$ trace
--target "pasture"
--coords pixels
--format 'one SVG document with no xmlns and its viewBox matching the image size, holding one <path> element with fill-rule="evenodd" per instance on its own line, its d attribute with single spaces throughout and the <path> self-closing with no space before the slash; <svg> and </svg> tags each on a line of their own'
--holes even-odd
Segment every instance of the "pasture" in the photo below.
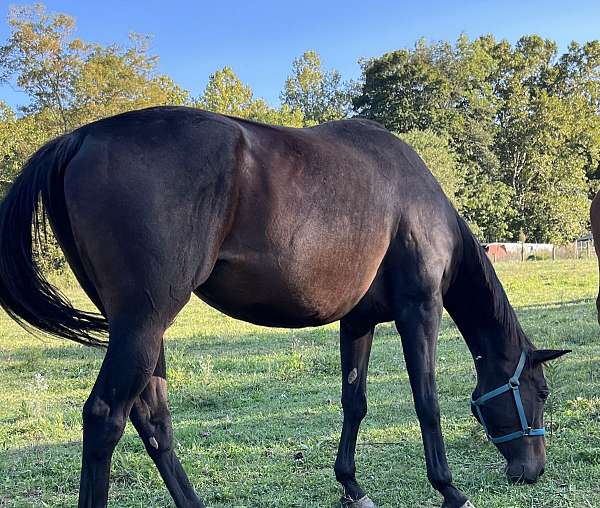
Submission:
<svg viewBox="0 0 600 508">
<path fill-rule="evenodd" d="M 315 329 L 287 330 L 262 328 L 230 319 L 193 298 L 168 331 L 167 350 L 170 399 L 179 457 L 209 507 L 308 507 L 331 508 L 338 505 L 340 490 L 332 472 L 341 425 L 340 382 L 337 324 Z M 538 347 L 574 349 L 572 353 L 546 369 L 552 394 L 546 406 L 548 462 L 542 481 L 532 486 L 509 485 L 502 471 L 503 461 L 470 414 L 468 400 L 475 383 L 474 370 L 466 346 L 449 318 L 445 316 L 439 343 L 438 378 L 444 430 L 450 465 L 457 484 L 479 508 L 600 507 L 600 332 L 595 316 L 594 298 L 598 283 L 596 260 L 499 263 L 496 267 L 525 330 Z M 103 353 L 61 340 L 35 338 L 19 328 L 4 314 L 0 314 L 0 507 L 76 506 L 81 452 L 81 408 L 91 388 Z M 391 324 L 377 328 L 369 374 L 369 413 L 362 426 L 357 449 L 358 478 L 379 507 L 440 507 L 441 499 L 427 482 L 420 435 L 398 336 Z M 168 507 L 172 501 L 130 424 L 113 457 L 110 507 Z M 69 284 L 65 292 L 80 306 L 88 305 L 81 291 Z"/>
</svg>

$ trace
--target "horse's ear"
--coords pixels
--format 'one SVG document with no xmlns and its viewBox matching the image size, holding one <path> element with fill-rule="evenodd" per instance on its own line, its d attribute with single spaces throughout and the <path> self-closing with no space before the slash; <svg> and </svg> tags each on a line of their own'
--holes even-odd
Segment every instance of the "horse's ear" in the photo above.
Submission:
<svg viewBox="0 0 600 508">
<path fill-rule="evenodd" d="M 531 360 L 533 365 L 550 361 L 570 352 L 572 350 L 553 350 L 541 349 L 539 350 L 535 350 L 531 352 Z"/>
</svg>

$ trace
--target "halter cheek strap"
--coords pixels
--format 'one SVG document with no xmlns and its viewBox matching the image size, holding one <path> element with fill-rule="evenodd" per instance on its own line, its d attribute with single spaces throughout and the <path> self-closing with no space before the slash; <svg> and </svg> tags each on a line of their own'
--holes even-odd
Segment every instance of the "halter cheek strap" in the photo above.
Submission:
<svg viewBox="0 0 600 508">
<path fill-rule="evenodd" d="M 508 383 L 485 394 L 475 400 L 471 400 L 471 404 L 475 409 L 488 438 L 493 443 L 497 444 L 511 441 L 526 436 L 545 436 L 545 428 L 532 429 L 528 424 L 521 398 L 519 387 L 520 383 L 519 379 L 524 367 L 526 359 L 526 353 L 522 351 L 517 367 L 513 376 L 509 379 Z M 490 434 L 481 410 L 480 406 L 487 401 L 511 390 L 512 390 L 521 426 L 521 430 L 502 436 L 492 437 Z"/>
</svg>

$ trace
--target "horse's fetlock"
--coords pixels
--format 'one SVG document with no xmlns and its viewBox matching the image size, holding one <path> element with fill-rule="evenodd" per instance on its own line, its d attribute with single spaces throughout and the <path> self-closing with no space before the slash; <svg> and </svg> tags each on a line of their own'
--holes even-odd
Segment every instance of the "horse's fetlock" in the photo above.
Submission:
<svg viewBox="0 0 600 508">
<path fill-rule="evenodd" d="M 338 482 L 343 483 L 350 481 L 355 481 L 356 469 L 355 465 L 344 464 L 340 463 L 336 463 L 334 467 L 335 476 Z"/>
</svg>

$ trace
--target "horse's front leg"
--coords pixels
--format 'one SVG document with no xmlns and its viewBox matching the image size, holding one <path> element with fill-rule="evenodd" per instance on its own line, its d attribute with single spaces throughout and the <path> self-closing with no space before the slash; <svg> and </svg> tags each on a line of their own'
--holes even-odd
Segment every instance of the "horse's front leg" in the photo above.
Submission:
<svg viewBox="0 0 600 508">
<path fill-rule="evenodd" d="M 407 369 L 409 376 L 417 415 L 419 420 L 424 447 L 428 478 L 433 487 L 443 495 L 444 501 L 442 508 L 466 508 L 472 506 L 465 495 L 452 484 L 452 476 L 448 466 L 440 422 L 440 414 L 435 375 L 436 350 L 442 311 L 442 297 L 434 293 L 430 297 L 406 302 L 398 311 L 396 317 L 396 326 L 401 336 Z"/>
<path fill-rule="evenodd" d="M 359 427 L 367 411 L 366 383 L 368 365 L 374 330 L 373 325 L 351 324 L 347 318 L 340 322 L 340 345 L 342 376 L 342 387 L 343 427 L 335 467 L 336 478 L 342 485 L 344 489 L 344 495 L 342 499 L 342 508 L 376 508 L 358 483 L 355 476 L 355 449 Z"/>
</svg>

